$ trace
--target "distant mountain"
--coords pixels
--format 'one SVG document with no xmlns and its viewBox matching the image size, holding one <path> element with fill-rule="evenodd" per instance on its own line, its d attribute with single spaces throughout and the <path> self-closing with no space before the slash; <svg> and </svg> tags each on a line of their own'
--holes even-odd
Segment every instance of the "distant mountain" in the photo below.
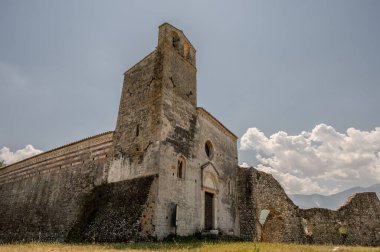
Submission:
<svg viewBox="0 0 380 252">
<path fill-rule="evenodd" d="M 327 196 L 322 195 L 318 194 L 307 195 L 301 194 L 290 194 L 289 196 L 293 202 L 301 208 L 311 208 L 315 207 L 331 209 L 335 210 L 341 206 L 348 198 L 350 196 L 355 193 L 368 192 L 376 192 L 378 197 L 380 198 L 380 183 L 365 188 L 361 187 L 356 187 L 334 194 Z"/>
</svg>

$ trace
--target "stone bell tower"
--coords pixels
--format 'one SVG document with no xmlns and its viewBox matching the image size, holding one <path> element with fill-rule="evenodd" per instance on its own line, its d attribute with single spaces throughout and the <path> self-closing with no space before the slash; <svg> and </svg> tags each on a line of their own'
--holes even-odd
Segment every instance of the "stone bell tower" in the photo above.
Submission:
<svg viewBox="0 0 380 252">
<path fill-rule="evenodd" d="M 165 84 L 166 91 L 172 92 L 174 95 L 178 95 L 182 100 L 184 102 L 189 102 L 196 108 L 196 51 L 190 42 L 186 37 L 183 32 L 167 23 L 163 23 L 159 28 L 158 46 L 157 48 L 163 59 L 162 65 L 163 69 L 163 81 Z"/>
<path fill-rule="evenodd" d="M 113 153 L 114 159 L 109 170 L 108 181 L 113 182 L 153 174 L 159 174 L 160 154 L 159 150 L 161 141 L 166 141 L 168 136 L 168 125 L 179 123 L 182 119 L 177 116 L 183 116 L 183 113 L 176 114 L 171 110 L 188 111 L 194 117 L 196 106 L 196 70 L 195 65 L 196 59 L 195 50 L 183 32 L 165 22 L 159 28 L 158 44 L 156 49 L 139 62 L 124 73 L 124 80 L 114 138 L 114 149 Z"/>
</svg>

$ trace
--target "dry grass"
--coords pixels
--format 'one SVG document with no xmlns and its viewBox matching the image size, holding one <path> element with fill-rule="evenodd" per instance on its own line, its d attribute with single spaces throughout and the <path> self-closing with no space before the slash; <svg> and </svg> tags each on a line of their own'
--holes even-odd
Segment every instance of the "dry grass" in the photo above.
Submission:
<svg viewBox="0 0 380 252">
<path fill-rule="evenodd" d="M 257 244 L 249 242 L 220 242 L 216 243 L 206 242 L 192 242 L 170 243 L 161 243 L 157 242 L 155 243 L 118 244 L 72 244 L 50 243 L 36 243 L 0 245 L 0 252 L 50 252 L 61 251 L 65 252 L 72 251 L 85 252 L 89 251 L 94 252 L 110 252 L 131 251 L 135 252 L 142 251 L 195 251 L 203 252 L 210 251 L 218 252 L 227 251 L 277 252 L 288 251 L 294 252 L 345 251 L 361 251 L 363 252 L 380 251 L 380 247 L 364 247 L 324 245 L 306 245 L 284 244 L 275 244 L 263 243 Z"/>
</svg>

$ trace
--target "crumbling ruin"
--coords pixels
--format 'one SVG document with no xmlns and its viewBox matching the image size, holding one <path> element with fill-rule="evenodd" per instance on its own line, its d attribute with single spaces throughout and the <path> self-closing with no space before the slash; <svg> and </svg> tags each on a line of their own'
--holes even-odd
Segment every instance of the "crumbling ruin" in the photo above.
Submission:
<svg viewBox="0 0 380 252">
<path fill-rule="evenodd" d="M 124 73 L 124 81 L 115 131 L 107 132 L 57 148 L 0 169 L 0 242 L 51 241 L 122 242 L 162 239 L 170 234 L 191 235 L 197 232 L 209 234 L 239 237 L 245 240 L 276 242 L 351 244 L 380 245 L 380 202 L 374 193 L 358 194 L 349 199 L 346 204 L 336 211 L 321 209 L 299 209 L 287 196 L 276 180 L 270 175 L 256 170 L 239 167 L 237 161 L 237 137 L 206 110 L 197 106 L 196 73 L 196 51 L 183 32 L 166 23 L 159 27 L 158 45 L 154 51 Z"/>
<path fill-rule="evenodd" d="M 240 236 L 246 240 L 269 242 L 304 243 L 335 244 L 343 244 L 380 245 L 380 201 L 375 193 L 360 193 L 352 195 L 337 211 L 319 208 L 305 209 L 301 209 L 292 202 L 286 194 L 278 182 L 274 179 L 272 175 L 259 171 L 253 168 L 239 168 L 237 183 L 239 192 Z M 264 223 L 260 223 L 260 215 L 264 212 L 269 212 Z"/>
</svg>

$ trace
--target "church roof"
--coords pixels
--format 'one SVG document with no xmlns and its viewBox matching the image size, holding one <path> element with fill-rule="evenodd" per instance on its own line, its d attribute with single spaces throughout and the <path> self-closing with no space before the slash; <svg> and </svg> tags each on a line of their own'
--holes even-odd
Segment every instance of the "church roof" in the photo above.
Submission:
<svg viewBox="0 0 380 252">
<path fill-rule="evenodd" d="M 238 138 L 235 134 L 226 127 L 217 119 L 215 117 L 202 107 L 197 107 L 197 112 L 202 115 L 203 115 L 213 124 L 227 135 L 234 139 L 236 141 Z"/>
</svg>

